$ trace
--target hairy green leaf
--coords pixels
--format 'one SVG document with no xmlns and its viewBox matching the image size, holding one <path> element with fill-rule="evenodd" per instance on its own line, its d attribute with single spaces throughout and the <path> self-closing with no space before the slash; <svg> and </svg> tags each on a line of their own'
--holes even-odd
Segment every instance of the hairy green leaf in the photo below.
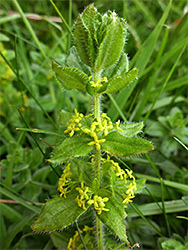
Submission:
<svg viewBox="0 0 188 250">
<path fill-rule="evenodd" d="M 75 46 L 74 46 L 70 48 L 69 53 L 69 54 L 66 59 L 66 65 L 69 67 L 73 67 L 77 68 L 82 71 L 87 75 L 89 76 L 91 75 L 91 71 L 90 67 L 83 63 L 83 62 L 78 54 L 78 53 Z"/>
<path fill-rule="evenodd" d="M 126 228 L 122 221 L 126 216 L 124 206 L 122 203 L 123 200 L 121 196 L 115 195 L 117 196 L 111 196 L 109 200 L 105 203 L 105 208 L 109 209 L 109 211 L 103 211 L 99 216 L 97 213 L 97 215 L 102 222 L 116 235 L 124 242 L 128 245 L 130 246 L 130 244 L 127 238 L 126 233 Z"/>
<path fill-rule="evenodd" d="M 85 156 L 89 154 L 93 148 L 93 146 L 86 145 L 92 140 L 90 138 L 86 137 L 73 137 L 71 138 L 66 138 L 62 143 L 55 147 L 54 151 L 53 152 L 53 157 L 48 160 L 50 162 L 54 164 L 61 164 L 63 163 L 70 158 L 73 157 Z"/>
<path fill-rule="evenodd" d="M 48 200 L 42 209 L 42 210 L 38 218 L 34 223 L 32 227 L 33 230 L 39 232 L 50 232 L 63 229 L 69 226 L 76 221 L 76 220 L 79 216 L 85 212 L 85 210 L 79 207 L 75 200 L 78 194 L 78 192 L 74 190 L 67 194 L 67 198 L 57 196 L 52 199 Z"/>
<path fill-rule="evenodd" d="M 93 4 L 90 4 L 90 5 L 86 7 L 82 14 L 82 20 L 85 26 L 90 32 L 92 34 L 94 34 L 94 22 L 98 13 L 97 9 L 95 8 Z"/>
<path fill-rule="evenodd" d="M 106 31 L 106 33 L 102 42 L 100 45 L 95 63 L 95 69 L 99 71 L 104 68 L 110 67 L 112 65 L 119 59 L 123 46 L 123 28 L 119 20 L 114 18 L 114 19 L 111 24 L 107 26 Z"/>
<path fill-rule="evenodd" d="M 129 137 L 135 136 L 136 135 L 142 131 L 144 125 L 143 122 L 140 122 L 136 123 L 126 123 L 120 124 L 119 128 L 120 127 L 122 130 L 123 128 L 123 132 L 121 132 L 124 136 Z"/>
<path fill-rule="evenodd" d="M 116 131 L 113 131 L 103 138 L 107 139 L 106 140 L 105 142 L 101 144 L 103 150 L 112 155 L 114 155 L 120 157 L 127 157 L 136 155 L 140 154 L 145 153 L 154 149 L 152 143 L 144 139 L 137 137 L 129 137 L 121 136 L 123 135 Z"/>
<path fill-rule="evenodd" d="M 70 161 L 71 165 L 70 163 L 71 180 L 76 181 L 80 180 L 81 181 L 83 180 L 86 186 L 92 187 L 92 180 L 94 175 L 92 165 L 89 163 L 77 158 L 75 158 Z"/>
<path fill-rule="evenodd" d="M 91 43 L 91 35 L 89 31 L 84 24 L 82 19 L 82 15 L 79 15 L 77 19 L 74 27 L 75 27 L 74 35 L 74 39 L 77 51 L 82 61 L 87 65 L 91 67 L 92 67 L 93 63 L 93 58 L 92 60 L 91 52 L 89 48 L 92 44 Z"/>
<path fill-rule="evenodd" d="M 110 94 L 118 91 L 124 88 L 130 83 L 137 77 L 138 72 L 136 68 L 133 68 L 133 69 L 123 75 L 117 76 L 109 80 L 108 87 L 107 85 L 106 93 Z"/>
<path fill-rule="evenodd" d="M 61 66 L 56 63 L 53 60 L 52 62 L 52 68 L 55 73 L 57 78 L 63 86 L 65 89 L 69 90 L 73 89 L 77 89 L 84 92 L 86 91 L 86 86 L 89 81 L 88 76 L 77 68 Z"/>
<path fill-rule="evenodd" d="M 116 76 L 124 74 L 128 71 L 129 67 L 129 61 L 126 53 L 122 52 L 120 57 L 116 64 L 115 64 L 108 68 L 103 70 L 102 75 L 103 77 L 106 76 L 108 80 L 109 79 Z"/>
</svg>

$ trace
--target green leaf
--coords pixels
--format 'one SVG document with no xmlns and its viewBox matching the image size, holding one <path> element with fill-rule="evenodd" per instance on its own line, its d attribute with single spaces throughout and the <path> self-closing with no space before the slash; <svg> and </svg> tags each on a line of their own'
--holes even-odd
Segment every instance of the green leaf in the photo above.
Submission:
<svg viewBox="0 0 188 250">
<path fill-rule="evenodd" d="M 123 128 L 123 132 L 120 132 L 124 135 L 122 136 L 130 137 L 134 136 L 141 132 L 143 128 L 144 125 L 143 122 L 139 122 L 137 123 L 124 123 L 119 125 L 121 126 L 119 126 L 122 130 Z"/>
<path fill-rule="evenodd" d="M 119 20 L 114 18 L 114 19 L 111 24 L 107 26 L 107 28 L 105 36 L 99 48 L 97 57 L 95 63 L 95 69 L 98 71 L 102 70 L 101 69 L 109 67 L 115 63 L 119 58 L 120 57 L 123 46 L 123 28 Z"/>
<path fill-rule="evenodd" d="M 89 43 L 91 46 L 91 36 L 88 29 L 85 26 L 82 19 L 82 15 L 79 15 L 77 19 L 74 27 L 75 27 L 74 35 L 74 39 L 76 47 L 78 54 L 83 62 L 84 63 L 89 66 L 92 67 L 93 63 L 92 56 L 91 57 L 91 52 L 89 49 Z"/>
<path fill-rule="evenodd" d="M 10 40 L 9 37 L 1 33 L 0 34 L 0 41 L 9 41 Z"/>
<path fill-rule="evenodd" d="M 138 72 L 137 68 L 133 68 L 133 69 L 123 75 L 117 76 L 109 80 L 108 85 L 106 90 L 106 94 L 107 92 L 108 94 L 116 92 L 124 88 L 130 83 L 137 77 Z"/>
<path fill-rule="evenodd" d="M 94 176 L 93 169 L 92 165 L 89 163 L 77 158 L 75 158 L 70 161 L 71 165 L 70 163 L 71 180 L 77 182 L 79 180 L 81 182 L 83 180 L 86 186 L 91 187 L 92 185 L 92 181 Z"/>
<path fill-rule="evenodd" d="M 103 86 L 98 89 L 97 92 L 98 93 L 106 92 L 105 91 L 107 87 L 108 83 L 109 82 L 107 82 L 103 83 Z"/>
<path fill-rule="evenodd" d="M 136 180 L 136 184 L 137 190 L 133 192 L 136 193 L 134 194 L 141 193 L 144 188 L 145 188 L 146 184 L 146 180 L 144 179 L 137 180 L 139 179 Z"/>
<path fill-rule="evenodd" d="M 63 234 L 60 232 L 52 232 L 54 233 L 50 233 L 50 236 L 53 242 L 53 243 L 57 250 L 66 249 L 67 249 L 68 241 L 69 243 L 70 234 L 67 233 L 69 232 L 63 232 Z M 46 249 L 42 249 L 45 250 L 50 249 L 48 248 L 44 248 Z"/>
<path fill-rule="evenodd" d="M 145 153 L 154 149 L 152 143 L 144 139 L 137 137 L 130 137 L 121 136 L 123 135 L 118 132 L 114 131 L 105 136 L 104 138 L 107 140 L 105 142 L 101 144 L 103 150 L 108 153 L 119 157 L 127 157 Z"/>
<path fill-rule="evenodd" d="M 168 240 L 162 243 L 162 249 L 165 250 L 176 250 L 178 248 L 180 250 L 185 250 L 185 247 L 179 242 L 175 240 L 171 239 Z"/>
<path fill-rule="evenodd" d="M 126 228 L 122 221 L 126 216 L 124 206 L 122 203 L 123 199 L 119 196 L 116 195 L 116 197 L 112 196 L 110 198 L 105 204 L 105 208 L 109 209 L 109 211 L 103 211 L 99 216 L 97 213 L 97 215 L 102 222 L 116 235 L 124 242 L 128 245 L 130 246 L 130 244 L 127 238 L 126 233 Z"/>
<path fill-rule="evenodd" d="M 85 212 L 85 210 L 79 207 L 76 202 L 75 200 L 78 194 L 78 192 L 74 190 L 67 194 L 67 198 L 59 197 L 57 196 L 52 199 L 48 200 L 42 209 L 42 210 L 38 218 L 34 223 L 32 228 L 34 231 L 41 232 L 50 232 L 63 229 L 69 226 L 76 221 L 76 220 L 79 216 Z"/>
<path fill-rule="evenodd" d="M 116 76 L 124 74 L 128 71 L 129 67 L 129 61 L 127 56 L 128 55 L 123 52 L 122 52 L 120 57 L 116 64 L 115 64 L 108 68 L 103 70 L 102 75 L 103 77 L 106 76 L 108 80 L 109 79 Z"/>
<path fill-rule="evenodd" d="M 69 90 L 73 89 L 77 89 L 81 91 L 86 92 L 86 86 L 89 81 L 88 76 L 77 68 L 61 66 L 56 63 L 53 60 L 52 62 L 52 69 L 55 73 L 57 78 L 63 86 L 65 89 Z"/>
<path fill-rule="evenodd" d="M 99 14 L 97 10 L 94 6 L 95 5 L 91 4 L 90 5 L 86 7 L 82 14 L 82 20 L 85 26 L 93 36 L 94 33 L 94 23 L 97 16 Z"/>
<path fill-rule="evenodd" d="M 69 67 L 73 67 L 77 68 L 82 71 L 86 74 L 90 76 L 91 74 L 90 66 L 89 68 L 86 64 L 85 65 L 82 61 L 79 55 L 78 54 L 76 49 L 74 45 L 73 47 L 70 48 L 68 57 L 66 59 L 66 65 Z"/>
<path fill-rule="evenodd" d="M 103 40 L 106 33 L 107 27 L 108 25 L 112 23 L 113 19 L 116 19 L 117 18 L 117 14 L 115 12 L 111 12 L 109 9 L 106 14 L 105 12 L 104 16 L 103 14 L 101 21 L 100 19 L 101 23 L 99 24 L 101 24 L 98 31 L 98 40 L 100 45 Z"/>
<path fill-rule="evenodd" d="M 90 4 L 89 6 L 85 8 L 84 12 L 82 14 L 82 20 L 84 25 L 87 29 L 89 32 L 89 38 L 88 49 L 88 53 L 89 53 L 91 58 L 92 64 L 93 66 L 96 56 L 96 52 L 97 50 L 96 45 L 96 41 L 95 37 L 96 33 L 96 20 L 98 20 L 100 15 L 96 8 L 95 8 L 93 4 Z"/>
<path fill-rule="evenodd" d="M 95 95 L 93 87 L 92 87 L 90 82 L 89 81 L 86 87 L 86 89 L 89 95 L 90 94 L 92 96 L 94 96 Z"/>
<path fill-rule="evenodd" d="M 61 110 L 59 114 L 59 123 L 61 127 L 66 128 L 67 127 L 67 123 L 69 122 L 72 117 L 73 114 L 64 110 Z"/>
<path fill-rule="evenodd" d="M 86 137 L 74 137 L 70 138 L 66 138 L 62 143 L 55 147 L 54 151 L 53 152 L 53 157 L 48 160 L 50 162 L 54 164 L 61 164 L 63 163 L 70 158 L 73 157 L 85 156 L 89 154 L 94 147 L 92 146 L 87 145 L 91 140 L 90 138 Z"/>
</svg>

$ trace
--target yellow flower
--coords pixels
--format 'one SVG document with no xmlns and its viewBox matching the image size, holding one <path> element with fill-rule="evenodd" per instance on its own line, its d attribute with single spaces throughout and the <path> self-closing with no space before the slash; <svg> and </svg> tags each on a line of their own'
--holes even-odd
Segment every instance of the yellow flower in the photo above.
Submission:
<svg viewBox="0 0 188 250">
<path fill-rule="evenodd" d="M 106 197 L 103 198 L 97 195 L 95 195 L 93 199 L 89 200 L 87 203 L 90 205 L 94 204 L 92 205 L 94 205 L 94 209 L 97 210 L 98 215 L 99 215 L 103 212 L 101 211 L 109 211 L 109 209 L 105 208 L 105 203 L 103 202 L 107 202 L 109 199 L 110 198 Z"/>
<path fill-rule="evenodd" d="M 122 132 L 124 131 L 120 128 L 119 127 L 120 121 L 119 119 L 116 123 L 116 129 L 121 132 Z"/>
<path fill-rule="evenodd" d="M 95 140 L 90 142 L 87 144 L 91 146 L 94 145 L 95 145 L 97 150 L 100 150 L 101 148 L 100 143 L 103 143 L 107 140 L 105 139 L 98 139 L 97 137 L 93 139 Z"/>
<path fill-rule="evenodd" d="M 129 194 L 127 196 L 122 203 L 125 204 L 127 204 L 133 201 L 130 199 L 132 199 L 136 196 Z"/>
<path fill-rule="evenodd" d="M 103 77 L 105 78 L 102 78 L 98 80 L 96 81 L 98 82 L 90 81 L 91 87 L 92 86 L 94 88 L 102 87 L 104 85 L 100 84 L 103 82 L 107 82 L 107 77 Z M 90 80 L 92 79 L 92 76 L 90 76 L 89 79 Z"/>
<path fill-rule="evenodd" d="M 7 64 L 1 56 L 0 57 L 0 68 L 1 66 L 4 70 L 1 73 L 0 78 L 0 82 L 2 82 L 2 84 L 6 84 L 7 82 L 7 80 L 12 81 L 14 78 L 14 74 L 10 67 Z M 5 54 L 6 56 L 7 52 L 2 43 L 0 43 L 0 50 L 4 56 Z"/>
<path fill-rule="evenodd" d="M 102 159 L 103 164 L 110 162 L 112 164 L 112 168 L 115 170 L 116 174 L 116 176 L 120 178 L 122 180 L 124 180 L 124 183 L 127 184 L 127 178 L 128 178 L 132 179 L 132 183 L 131 181 L 126 191 L 126 195 L 127 194 L 124 198 L 123 204 L 124 203 L 128 204 L 126 203 L 132 202 L 132 199 L 135 197 L 133 192 L 137 190 L 135 178 L 133 175 L 133 171 L 132 170 L 124 169 L 126 170 L 121 169 L 121 168 L 118 163 L 111 160 L 109 155 L 108 154 L 107 159 Z"/>
<path fill-rule="evenodd" d="M 87 193 L 89 189 L 88 187 L 84 187 L 84 183 L 82 180 L 81 184 L 81 188 L 79 187 L 76 188 L 76 189 L 79 193 L 80 194 L 76 197 L 75 201 L 77 202 L 78 206 L 83 208 L 84 210 L 86 209 L 85 205 L 85 201 L 89 199 L 88 195 Z"/>
<path fill-rule="evenodd" d="M 67 128 L 64 132 L 64 133 L 68 133 L 71 138 L 77 130 L 78 131 L 79 131 L 81 127 L 82 126 L 81 121 L 83 117 L 83 114 L 77 112 L 76 108 L 75 110 L 75 115 L 73 115 L 69 122 L 67 124 Z"/>
<path fill-rule="evenodd" d="M 65 168 L 63 172 L 63 173 L 59 179 L 58 185 L 58 189 L 56 190 L 60 191 L 61 194 L 60 195 L 61 198 L 63 194 L 65 199 L 66 198 L 66 194 L 68 187 L 65 188 L 65 187 L 70 180 L 71 180 L 70 175 L 71 177 L 70 166 L 70 162 Z"/>
</svg>

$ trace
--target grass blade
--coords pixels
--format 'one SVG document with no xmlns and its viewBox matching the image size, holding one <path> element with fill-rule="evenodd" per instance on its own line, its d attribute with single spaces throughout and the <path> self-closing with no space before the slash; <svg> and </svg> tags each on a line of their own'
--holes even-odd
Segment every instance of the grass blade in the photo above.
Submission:
<svg viewBox="0 0 188 250">
<path fill-rule="evenodd" d="M 12 222 L 18 222 L 23 219 L 23 216 L 21 214 L 11 207 L 1 202 L 3 201 L 1 199 L 0 203 L 1 201 L 0 205 L 1 209 L 0 210 L 1 210 L 1 214 L 5 217 L 7 218 Z"/>
<path fill-rule="evenodd" d="M 54 2 L 51 0 L 50 1 L 51 3 L 59 16 L 64 24 L 66 28 L 71 35 L 72 36 L 73 36 L 72 32 L 69 26 L 62 15 L 61 14 Z"/>
<path fill-rule="evenodd" d="M 166 210 L 165 206 L 164 197 L 163 184 L 163 180 L 164 179 L 160 178 L 161 192 L 162 205 L 163 215 L 165 220 L 167 231 L 170 238 L 170 227 L 168 221 Z"/>
<path fill-rule="evenodd" d="M 170 201 L 166 201 L 165 204 L 166 209 L 166 213 L 174 213 L 178 212 L 187 211 L 188 209 L 188 207 L 184 204 L 183 200 L 174 200 Z M 144 216 L 150 216 L 160 214 L 163 212 L 161 210 L 156 203 L 147 203 L 149 204 L 139 205 L 138 207 L 140 211 L 141 211 Z M 131 208 L 128 208 L 126 211 L 129 217 L 132 218 L 138 217 L 138 213 Z M 159 205 L 162 206 L 162 204 L 160 201 Z"/>
<path fill-rule="evenodd" d="M 148 220 L 139 208 L 139 207 L 134 204 L 135 203 L 130 203 L 131 208 L 133 208 L 136 213 L 145 221 L 152 226 L 154 230 L 158 233 L 158 235 L 162 236 L 161 232 Z M 128 215 L 130 215 L 129 212 Z"/>
<path fill-rule="evenodd" d="M 60 137 L 64 137 L 65 136 L 51 131 L 44 130 L 33 128 L 34 129 L 24 128 L 16 128 L 17 131 L 25 131 L 33 133 L 39 133 L 52 135 Z"/>
<path fill-rule="evenodd" d="M 154 50 L 154 49 L 162 28 L 165 22 L 169 12 L 171 6 L 172 0 L 170 0 L 170 1 L 163 15 L 155 28 L 148 38 L 146 40 L 142 46 L 142 47 L 135 56 L 137 59 L 135 66 L 136 67 L 138 68 L 139 72 L 139 74 L 142 74 Z M 128 98 L 131 94 L 135 87 L 136 87 L 138 80 L 136 80 L 130 87 L 130 88 L 122 90 L 116 97 L 116 101 L 120 108 L 122 110 Z M 108 112 L 108 116 L 113 117 L 113 121 L 117 119 L 118 115 L 113 105 Z"/>
<path fill-rule="evenodd" d="M 150 93 L 153 86 L 156 80 L 158 72 L 158 68 L 160 61 L 162 55 L 166 44 L 169 32 L 169 28 L 166 28 L 165 31 L 163 39 L 160 46 L 159 50 L 154 66 L 154 73 L 152 77 L 150 79 L 149 83 L 147 85 L 146 89 L 144 91 L 144 99 L 143 97 L 141 98 L 140 99 L 135 109 L 130 118 L 130 121 L 134 119 L 137 120 L 139 119 L 143 109 L 147 102 L 148 98 L 150 98 Z"/>
<path fill-rule="evenodd" d="M 145 123 L 148 118 L 149 117 L 156 102 L 163 91 L 170 78 L 174 71 L 178 62 L 182 55 L 186 47 L 187 41 L 186 42 L 186 43 L 180 53 L 174 64 L 167 77 L 163 85 L 157 95 L 155 99 L 152 104 L 150 109 L 145 116 L 143 122 Z"/>
<path fill-rule="evenodd" d="M 39 49 L 44 58 L 46 58 L 47 57 L 43 50 L 41 45 L 33 29 L 28 20 L 25 16 L 25 15 L 18 2 L 16 1 L 18 0 L 12 0 L 14 5 L 18 11 L 23 20 L 23 21 L 25 24 L 28 30 L 33 38 Z"/>
<path fill-rule="evenodd" d="M 172 137 L 181 145 L 188 151 L 188 147 L 180 140 L 176 137 Z"/>
<path fill-rule="evenodd" d="M 174 188 L 179 189 L 185 192 L 188 192 L 188 186 L 184 184 L 171 181 L 165 180 L 163 180 L 164 184 L 167 186 Z M 144 179 L 158 183 L 160 183 L 160 180 L 158 178 L 142 174 L 137 173 L 136 177 L 137 176 L 139 178 Z"/>
<path fill-rule="evenodd" d="M 13 226 L 11 231 L 4 240 L 2 244 L 2 249 L 8 249 L 11 243 L 17 234 L 28 224 L 30 224 L 33 219 L 34 219 L 35 215 L 34 213 L 33 215 L 31 215 L 27 216 L 23 219 L 17 224 Z"/>
<path fill-rule="evenodd" d="M 22 133 L 19 138 L 13 154 L 11 158 L 10 162 L 7 169 L 5 181 L 4 183 L 9 187 L 13 186 L 12 185 L 13 169 L 14 164 L 17 151 L 17 149 L 22 139 L 23 135 L 23 133 Z"/>
<path fill-rule="evenodd" d="M 17 196 L 5 189 L 1 187 L 0 188 L 0 193 L 18 202 L 23 206 L 34 212 L 38 214 L 40 213 L 40 209 L 23 200 L 23 199 Z"/>
</svg>

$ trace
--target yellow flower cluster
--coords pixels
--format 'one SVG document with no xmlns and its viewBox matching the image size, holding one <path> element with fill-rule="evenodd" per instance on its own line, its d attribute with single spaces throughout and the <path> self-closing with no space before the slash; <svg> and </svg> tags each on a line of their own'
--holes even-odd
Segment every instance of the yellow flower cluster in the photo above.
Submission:
<svg viewBox="0 0 188 250">
<path fill-rule="evenodd" d="M 8 81 L 6 80 L 12 81 L 13 79 L 13 75 L 14 75 L 12 70 L 10 68 L 6 63 L 2 57 L 0 55 L 0 66 L 1 64 L 4 68 L 4 73 L 2 70 L 0 77 L 0 81 L 4 84 Z M 4 56 L 5 55 L 6 55 L 7 52 L 4 47 L 2 43 L 0 43 L 0 50 Z"/>
<path fill-rule="evenodd" d="M 97 136 L 97 134 L 101 131 L 103 131 L 105 136 L 108 135 L 108 130 L 113 129 L 113 126 L 110 118 L 104 113 L 101 115 L 101 119 L 100 117 L 97 117 L 96 121 L 92 122 L 90 129 L 86 128 L 82 130 L 85 133 L 90 135 L 94 140 L 88 143 L 88 145 L 95 145 L 97 150 L 100 150 L 101 148 L 100 143 L 106 142 L 105 141 L 105 139 L 99 139 Z"/>
<path fill-rule="evenodd" d="M 70 167 L 70 162 L 65 168 L 63 172 L 63 173 L 59 179 L 58 185 L 58 189 L 56 190 L 60 191 L 61 194 L 60 195 L 61 198 L 63 194 L 66 199 L 66 196 L 67 188 L 64 188 L 71 179 L 70 176 L 71 176 Z"/>
<path fill-rule="evenodd" d="M 82 121 L 83 117 L 86 118 L 88 118 L 92 116 L 92 114 L 90 114 L 84 117 L 83 114 L 77 112 L 76 108 L 75 111 L 75 113 L 67 124 L 67 128 L 64 132 L 64 133 L 68 133 L 70 137 L 72 137 L 76 131 L 81 131 L 89 135 L 93 138 L 93 141 L 89 142 L 88 145 L 93 146 L 91 145 L 95 145 L 96 149 L 99 150 L 101 149 L 100 143 L 104 143 L 105 141 L 105 139 L 101 139 L 99 138 L 99 134 L 102 130 L 105 136 L 107 136 L 109 132 L 109 130 L 111 130 L 114 128 L 111 120 L 107 115 L 106 113 L 102 113 L 101 117 L 98 117 L 91 123 L 90 128 L 83 128 L 82 125 Z M 119 127 L 120 121 L 119 119 L 116 123 L 115 129 L 116 129 L 121 132 L 123 132 L 124 131 L 120 128 Z"/>
<path fill-rule="evenodd" d="M 93 199 L 92 199 L 87 202 L 89 205 L 94 204 L 94 205 L 95 210 L 99 211 L 97 212 L 99 216 L 102 212 L 103 211 L 109 211 L 109 209 L 105 208 L 105 201 L 106 203 L 109 199 L 110 198 L 106 197 L 103 198 L 97 195 L 95 195 Z"/>
<path fill-rule="evenodd" d="M 84 116 L 83 115 L 83 114 L 77 112 L 76 108 L 75 111 L 75 115 L 73 115 L 69 122 L 67 124 L 67 128 L 64 132 L 64 133 L 68 133 L 70 136 L 71 137 L 73 136 L 75 131 L 79 131 L 82 126 L 81 121 Z"/>
<path fill-rule="evenodd" d="M 103 163 L 110 162 L 112 164 L 112 168 L 116 171 L 116 176 L 120 178 L 122 181 L 123 179 L 126 185 L 127 181 L 127 177 L 128 178 L 132 179 L 132 181 L 129 185 L 126 192 L 127 195 L 123 201 L 123 203 L 127 204 L 132 201 L 131 198 L 132 200 L 135 196 L 134 195 L 134 189 L 135 191 L 137 190 L 135 178 L 132 174 L 133 172 L 132 170 L 124 169 L 126 170 L 121 169 L 121 168 L 118 163 L 111 160 L 109 155 L 108 154 L 107 159 L 102 158 L 103 162 Z"/>
<path fill-rule="evenodd" d="M 77 249 L 79 244 L 80 244 L 80 236 L 78 232 L 79 231 L 75 231 L 75 233 L 73 237 L 71 238 L 70 238 L 67 248 L 69 250 L 73 250 Z M 89 234 L 93 233 L 93 227 L 89 227 L 85 225 L 83 230 L 80 230 L 81 235 L 82 233 L 86 233 L 88 235 L 86 236 L 91 236 L 93 240 L 93 238 L 92 235 Z"/>
<path fill-rule="evenodd" d="M 97 80 L 96 84 L 94 81 L 90 81 L 90 83 L 92 87 L 96 88 L 104 86 L 100 83 L 105 82 L 107 82 L 107 78 L 105 77 L 103 78 L 102 78 L 98 80 Z M 90 80 L 92 79 L 92 76 L 90 76 L 89 79 Z"/>
<path fill-rule="evenodd" d="M 85 203 L 87 202 L 88 205 L 90 205 L 94 204 L 94 208 L 99 212 L 96 212 L 100 215 L 102 212 L 103 211 L 109 211 L 109 209 L 105 208 L 105 203 L 103 202 L 107 202 L 109 198 L 107 197 L 105 197 L 103 198 L 97 195 L 94 195 L 94 198 L 92 199 L 89 198 L 88 193 L 89 189 L 86 185 L 86 187 L 84 187 L 84 183 L 82 180 L 81 185 L 81 187 L 77 187 L 76 189 L 79 193 L 75 200 L 77 202 L 78 206 L 84 209 L 85 210 L 86 208 Z"/>
<path fill-rule="evenodd" d="M 120 178 L 122 181 L 124 178 L 126 184 L 127 182 L 127 175 L 123 169 L 122 170 L 118 163 L 113 161 L 114 160 L 111 160 L 109 155 L 108 154 L 107 159 L 104 158 L 102 159 L 103 163 L 110 162 L 112 164 L 112 168 L 116 171 L 116 176 Z"/>
<path fill-rule="evenodd" d="M 129 171 L 128 169 L 125 169 L 129 178 L 132 179 L 132 182 L 130 183 L 126 192 L 127 196 L 125 198 L 123 202 L 125 204 L 129 204 L 127 203 L 132 202 L 131 198 L 132 200 L 135 196 L 134 193 L 134 189 L 135 191 L 137 190 L 135 178 L 132 174 L 132 170 Z"/>
<path fill-rule="evenodd" d="M 81 207 L 85 210 L 86 209 L 85 204 L 85 203 L 89 198 L 87 194 L 88 190 L 88 187 L 84 187 L 84 184 L 82 180 L 81 184 L 81 188 L 79 187 L 76 188 L 76 189 L 79 193 L 79 194 L 76 199 L 76 203 L 77 202 L 79 207 Z"/>
</svg>

